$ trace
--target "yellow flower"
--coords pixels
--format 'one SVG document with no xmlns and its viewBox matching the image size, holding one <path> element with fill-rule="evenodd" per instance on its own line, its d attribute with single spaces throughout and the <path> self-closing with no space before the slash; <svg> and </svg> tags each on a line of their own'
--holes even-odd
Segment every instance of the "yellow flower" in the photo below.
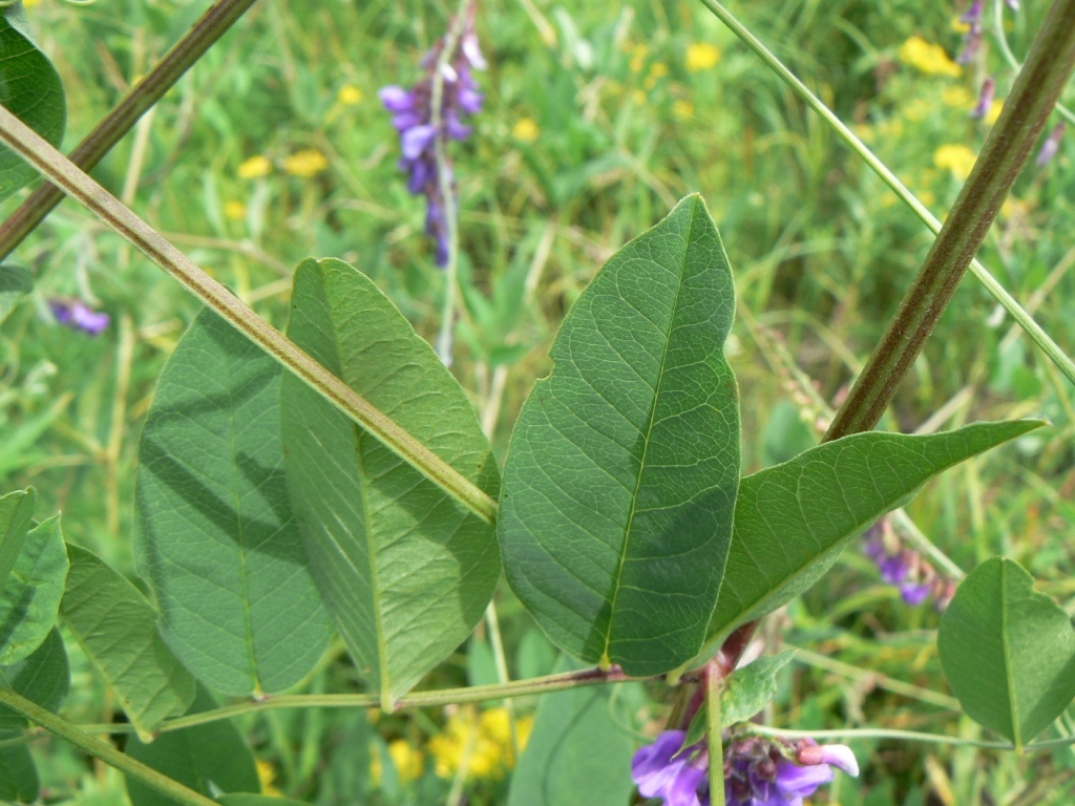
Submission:
<svg viewBox="0 0 1075 806">
<path fill-rule="evenodd" d="M 247 179 L 262 177 L 267 175 L 272 172 L 272 164 L 268 158 L 262 155 L 256 155 L 244 161 L 237 169 L 237 173 L 240 178 Z"/>
<path fill-rule="evenodd" d="M 452 778 L 466 755 L 467 767 L 467 777 L 498 780 L 509 770 L 514 767 L 515 761 L 511 743 L 509 717 L 505 708 L 495 708 L 484 711 L 475 719 L 473 710 L 461 711 L 450 718 L 443 732 L 429 740 L 429 751 L 433 757 L 436 774 L 443 778 Z M 521 751 L 525 746 L 533 726 L 533 717 L 525 716 L 516 720 L 516 731 Z"/>
<path fill-rule="evenodd" d="M 925 119 L 929 115 L 933 108 L 932 104 L 924 98 L 914 98 L 909 101 L 903 106 L 902 113 L 907 120 L 914 122 L 919 122 Z"/>
<path fill-rule="evenodd" d="M 919 36 L 912 36 L 901 45 L 898 51 L 898 58 L 903 62 L 928 75 L 945 75 L 955 77 L 961 76 L 962 71 L 961 67 L 949 58 L 943 49 L 938 45 L 929 43 Z"/>
<path fill-rule="evenodd" d="M 348 106 L 355 105 L 359 103 L 363 100 L 364 96 L 361 90 L 357 87 L 350 84 L 346 84 L 341 87 L 337 94 L 337 100 L 340 104 Z"/>
<path fill-rule="evenodd" d="M 951 18 L 950 24 L 950 28 L 954 33 L 964 34 L 971 30 L 971 24 L 965 21 L 959 16 L 955 16 Z"/>
<path fill-rule="evenodd" d="M 323 153 L 315 149 L 304 149 L 289 155 L 284 161 L 284 171 L 293 176 L 304 178 L 310 178 L 325 170 L 328 166 L 328 162 Z"/>
<path fill-rule="evenodd" d="M 658 78 L 666 77 L 669 73 L 669 67 L 664 62 L 656 62 L 651 65 L 649 73 L 651 77 Z"/>
<path fill-rule="evenodd" d="M 993 100 L 991 103 L 990 107 L 983 118 L 983 120 L 987 125 L 991 125 L 995 123 L 999 117 L 1003 109 L 1003 101 Z"/>
<path fill-rule="evenodd" d="M 976 101 L 973 95 L 965 87 L 958 85 L 947 87 L 941 93 L 942 102 L 947 106 L 959 109 L 972 109 L 975 105 Z"/>
<path fill-rule="evenodd" d="M 270 762 L 262 760 L 256 760 L 256 771 L 262 794 L 269 797 L 282 798 L 284 794 L 274 785 L 275 779 L 275 770 L 273 766 Z"/>
<path fill-rule="evenodd" d="M 693 116 L 694 112 L 693 104 L 689 100 L 679 99 L 673 103 L 672 108 L 673 115 L 680 119 L 687 119 Z"/>
<path fill-rule="evenodd" d="M 629 67 L 632 72 L 637 73 L 641 72 L 644 66 L 646 56 L 648 52 L 647 46 L 643 44 L 637 44 L 632 49 L 632 56 L 629 63 Z"/>
<path fill-rule="evenodd" d="M 23 4 L 24 8 L 30 8 L 38 5 L 42 0 L 23 0 Z"/>
<path fill-rule="evenodd" d="M 639 89 L 635 89 L 632 94 L 632 98 L 637 105 L 645 105 L 647 98 L 645 92 Z"/>
<path fill-rule="evenodd" d="M 424 765 L 424 756 L 421 751 L 413 747 L 406 740 L 396 739 L 388 744 L 388 754 L 392 761 L 400 782 L 405 785 L 417 779 L 421 775 Z M 376 786 L 380 785 L 383 774 L 383 760 L 381 756 L 381 748 L 375 744 L 371 744 L 370 777 Z"/>
<path fill-rule="evenodd" d="M 976 155 L 969 147 L 962 145 L 947 144 L 940 147 L 934 152 L 934 164 L 939 168 L 949 170 L 955 178 L 961 181 L 966 179 L 969 175 L 976 159 Z"/>
<path fill-rule="evenodd" d="M 685 58 L 685 66 L 688 72 L 697 72 L 710 69 L 718 63 L 721 57 L 721 50 L 710 43 L 702 42 L 688 45 Z"/>
<path fill-rule="evenodd" d="M 517 140 L 526 143 L 534 142 L 540 134 L 540 130 L 536 122 L 532 118 L 526 117 L 522 117 L 512 126 L 512 136 Z"/>
<path fill-rule="evenodd" d="M 240 220 L 246 217 L 247 210 L 246 205 L 239 201 L 232 200 L 225 203 L 224 208 L 224 213 L 227 218 L 233 220 Z"/>
</svg>

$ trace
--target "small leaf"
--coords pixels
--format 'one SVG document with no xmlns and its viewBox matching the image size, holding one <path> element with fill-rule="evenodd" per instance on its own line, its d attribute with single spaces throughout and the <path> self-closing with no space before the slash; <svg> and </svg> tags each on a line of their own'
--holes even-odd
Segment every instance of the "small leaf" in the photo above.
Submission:
<svg viewBox="0 0 1075 806">
<path fill-rule="evenodd" d="M 588 663 L 620 664 L 629 675 L 654 675 L 674 668 L 698 653 L 717 597 L 729 545 L 740 462 L 738 396 L 735 379 L 722 351 L 735 311 L 733 281 L 721 241 L 700 196 L 683 200 L 664 221 L 620 250 L 595 277 L 564 320 L 550 354 L 556 365 L 550 377 L 536 384 L 514 428 L 509 449 L 498 526 L 507 577 L 513 589 L 553 642 Z"/>
<path fill-rule="evenodd" d="M 59 145 L 65 125 L 65 104 L 63 88 L 59 76 L 49 61 L 20 30 L 19 17 L 22 13 L 21 4 L 5 9 L 0 20 L 0 103 L 53 145 Z M 38 172 L 10 149 L 0 145 L 0 200 L 5 199 L 38 176 Z"/>
<path fill-rule="evenodd" d="M 25 490 L 10 493 L 0 498 L 0 589 L 4 586 L 22 551 L 28 533 L 31 527 L 36 500 L 36 492 L 32 487 Z"/>
<path fill-rule="evenodd" d="M 776 694 L 777 688 L 776 675 L 795 655 L 794 649 L 771 656 L 764 656 L 737 670 L 729 677 L 721 695 L 721 712 L 723 725 L 727 727 L 736 723 L 748 720 L 762 710 Z"/>
<path fill-rule="evenodd" d="M 360 428 L 303 383 L 285 373 L 282 390 L 283 441 L 289 481 L 313 576 L 361 673 L 389 706 L 459 645 L 482 616 L 500 574 L 499 554 L 492 528 Z M 484 491 L 495 497 L 498 483 L 496 463 L 470 402 L 454 378 L 391 302 L 369 279 L 340 260 L 307 261 L 296 271 L 289 336 L 319 362 Z"/>
<path fill-rule="evenodd" d="M 62 620 L 78 641 L 83 651 L 112 689 L 119 703 L 141 737 L 147 740 L 165 718 L 182 714 L 191 703 L 195 694 L 195 679 L 178 661 L 158 633 L 156 627 L 157 613 L 141 593 L 126 579 L 89 551 L 76 546 L 68 546 L 71 567 L 61 607 Z"/>
<path fill-rule="evenodd" d="M 219 692 L 235 696 L 278 692 L 297 684 L 316 665 L 331 635 L 331 621 L 306 566 L 306 555 L 290 506 L 280 438 L 279 401 L 281 371 L 278 363 L 208 309 L 199 315 L 179 343 L 161 375 L 140 444 L 136 505 L 136 555 L 139 567 L 161 607 L 160 631 L 178 657 L 198 678 Z"/>
<path fill-rule="evenodd" d="M 627 803 L 633 789 L 630 768 L 634 745 L 630 730 L 631 722 L 621 687 L 597 686 L 575 688 L 542 696 L 537 710 L 531 735 L 512 779 L 507 806 L 622 806 Z M 568 671 L 584 667 L 563 657 L 556 671 Z"/>
<path fill-rule="evenodd" d="M 732 546 L 710 632 L 718 641 L 739 625 L 773 611 L 813 585 L 835 561 L 846 544 L 884 514 L 908 499 L 930 478 L 964 460 L 1043 425 L 1041 421 L 1024 420 L 1009 422 L 972 424 L 951 432 L 922 436 L 872 432 L 853 435 L 809 449 L 791 461 L 743 478 L 739 489 Z"/>
<path fill-rule="evenodd" d="M 960 585 L 940 623 L 938 641 L 940 660 L 953 690 L 969 717 L 1005 736 L 1019 748 L 1032 739 L 1064 712 L 1075 696 L 1075 633 L 1067 614 L 1048 597 L 1033 590 L 1033 578 L 1015 561 L 997 557 L 980 564 Z"/>
<path fill-rule="evenodd" d="M 6 264 L 0 267 L 0 324 L 4 321 L 14 308 L 18 301 L 33 289 L 33 273 L 26 267 L 16 265 Z"/>
<path fill-rule="evenodd" d="M 218 801 L 226 806 L 302 806 L 300 802 L 277 796 L 269 796 L 245 793 L 236 793 L 220 797 Z"/>
<path fill-rule="evenodd" d="M 68 570 L 68 562 L 58 515 L 40 524 L 29 532 L 9 577 L 0 592 L 0 665 L 10 665 L 27 657 L 42 644 L 55 624 Z"/>
<path fill-rule="evenodd" d="M 40 787 L 39 779 L 35 765 L 26 744 L 7 744 L 7 742 L 17 742 L 25 737 L 21 731 L 0 731 L 0 801 L 7 803 L 29 804 L 37 801 Z"/>
<path fill-rule="evenodd" d="M 19 663 L 0 669 L 0 683 L 26 698 L 52 712 L 57 712 L 69 693 L 70 683 L 70 672 L 66 650 L 58 629 L 53 628 L 43 643 L 29 656 Z M 27 726 L 27 719 L 5 705 L 0 707 L 0 731 L 16 730 Z"/>
<path fill-rule="evenodd" d="M 203 795 L 212 796 L 219 792 L 260 792 L 260 785 L 253 756 L 244 739 L 231 720 L 220 720 L 200 725 L 163 733 L 150 744 L 146 744 L 133 737 L 127 743 L 126 754 Z M 126 783 L 132 806 L 177 806 L 178 802 L 128 776 Z M 189 713 L 194 714 L 219 707 L 210 694 L 200 686 Z"/>
</svg>

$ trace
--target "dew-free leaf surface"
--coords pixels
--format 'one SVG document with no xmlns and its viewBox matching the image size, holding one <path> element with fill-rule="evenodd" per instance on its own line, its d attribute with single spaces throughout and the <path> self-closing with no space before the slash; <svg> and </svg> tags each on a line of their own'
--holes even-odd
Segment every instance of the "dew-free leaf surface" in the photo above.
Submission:
<svg viewBox="0 0 1075 806">
<path fill-rule="evenodd" d="M 813 585 L 835 561 L 846 544 L 885 513 L 907 501 L 928 479 L 964 460 L 1043 425 L 1041 421 L 1023 420 L 1010 422 L 972 424 L 951 432 L 922 436 L 875 432 L 852 435 L 808 450 L 790 461 L 743 478 L 739 489 L 733 538 L 722 588 L 710 630 L 718 640 L 740 624 L 771 612 Z"/>
<path fill-rule="evenodd" d="M 83 651 L 112 690 L 120 706 L 142 737 L 147 739 L 166 717 L 181 715 L 193 701 L 196 686 L 194 678 L 178 661 L 156 630 L 157 612 L 134 585 L 89 551 L 76 546 L 67 546 L 71 564 L 61 608 L 63 622 L 78 641 Z"/>
<path fill-rule="evenodd" d="M 1011 559 L 995 557 L 978 566 L 959 586 L 941 621 L 938 636 L 938 650 L 944 671 L 960 703 L 971 718 L 1022 746 L 1051 724 L 1075 698 L 1075 632 L 1065 611 L 1047 596 L 1033 591 L 1033 577 Z"/>
<path fill-rule="evenodd" d="M 27 657 L 41 645 L 55 625 L 68 571 L 68 561 L 58 515 L 43 522 L 27 533 L 21 551 L 0 591 L 0 665 L 10 665 Z"/>
<path fill-rule="evenodd" d="M 500 558 L 492 528 L 298 380 L 285 373 L 282 392 L 283 439 L 290 486 L 315 581 L 361 673 L 386 702 L 405 693 L 464 640 L 484 613 L 500 573 Z M 339 260 L 305 261 L 295 275 L 289 338 L 491 497 L 498 493 L 498 472 L 492 453 L 464 391 L 390 300 L 366 276 Z"/>
<path fill-rule="evenodd" d="M 27 745 L 23 744 L 0 746 L 0 800 L 6 803 L 29 804 L 37 801 L 40 786 L 37 770 Z M 0 731 L 0 742 L 19 740 L 21 733 L 16 731 Z"/>
<path fill-rule="evenodd" d="M 22 552 L 24 544 L 32 523 L 36 500 L 36 491 L 31 488 L 10 493 L 0 498 L 0 588 L 5 584 L 18 558 Z"/>
<path fill-rule="evenodd" d="M 0 668 L 0 683 L 26 698 L 52 712 L 57 712 L 68 694 L 70 686 L 70 672 L 66 650 L 58 629 L 53 628 L 43 643 L 29 656 L 18 663 Z M 28 720 L 7 706 L 0 706 L 0 730 L 6 731 L 26 727 Z"/>
<path fill-rule="evenodd" d="M 213 312 L 203 310 L 181 340 L 160 377 L 141 440 L 136 501 L 136 555 L 140 571 L 154 592 L 161 611 L 161 633 L 179 658 L 201 680 L 221 693 L 236 696 L 277 692 L 295 685 L 314 667 L 326 646 L 333 626 L 307 568 L 306 555 L 290 504 L 280 436 L 279 402 L 281 369 L 277 363 Z"/>
<path fill-rule="evenodd" d="M 519 417 L 509 447 L 498 526 L 507 577 L 514 590 L 552 640 L 568 653 L 590 663 L 618 663 L 631 675 L 665 673 L 694 656 L 704 638 L 717 595 L 729 545 L 740 462 L 738 397 L 735 379 L 722 351 L 734 314 L 733 280 L 721 241 L 700 196 L 683 200 L 662 222 L 618 251 L 588 286 L 564 320 L 552 349 L 553 373 L 536 384 Z"/>
</svg>

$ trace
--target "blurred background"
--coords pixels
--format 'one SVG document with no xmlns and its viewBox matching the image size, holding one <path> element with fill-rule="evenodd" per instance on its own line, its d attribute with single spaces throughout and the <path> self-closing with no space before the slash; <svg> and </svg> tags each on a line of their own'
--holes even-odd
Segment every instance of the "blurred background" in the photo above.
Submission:
<svg viewBox="0 0 1075 806">
<path fill-rule="evenodd" d="M 875 343 L 932 241 L 929 232 L 829 129 L 699 4 L 656 0 L 617 5 L 545 0 L 485 1 L 478 6 L 478 28 L 489 71 L 475 74 L 486 99 L 472 136 L 452 151 L 460 196 L 463 300 L 453 367 L 503 457 L 511 425 L 534 380 L 548 373 L 547 349 L 564 314 L 600 266 L 617 248 L 658 221 L 688 192 L 701 192 L 722 234 L 736 276 L 739 316 L 728 348 L 743 400 L 744 472 L 783 461 L 819 440 L 818 429 Z M 425 201 L 408 195 L 397 165 L 400 145 L 376 94 L 385 84 L 411 85 L 453 9 L 442 3 L 329 0 L 307 4 L 261 0 L 93 172 L 97 179 L 278 327 L 285 327 L 292 268 L 305 256 L 345 258 L 374 279 L 425 337 L 434 338 L 444 282 L 424 233 Z M 133 487 L 139 435 L 159 371 L 200 305 L 181 287 L 70 200 L 57 209 L 11 258 L 35 273 L 35 289 L 0 326 L 0 467 L 4 491 L 33 484 L 42 498 L 37 511 L 62 510 L 65 535 L 130 574 Z M 907 508 L 916 525 L 965 570 L 999 552 L 1021 561 L 1073 613 L 1072 548 L 1075 544 L 1075 390 L 1019 334 L 977 282 L 968 276 L 903 388 L 884 427 L 905 432 L 951 428 L 975 420 L 1041 415 L 1054 425 L 949 472 Z M 968 63 L 959 65 L 968 2 L 816 0 L 728 4 L 941 218 L 954 200 L 1014 78 L 991 27 Z M 811 729 L 874 725 L 980 737 L 981 729 L 956 714 L 935 653 L 936 610 L 907 606 L 866 557 L 851 548 L 825 581 L 766 624 L 768 647 L 801 646 L 769 715 L 771 724 Z M 397 715 L 275 711 L 240 720 L 271 791 L 323 804 L 503 803 L 513 761 L 503 703 Z M 39 44 L 59 69 L 68 95 L 68 151 L 198 18 L 208 0 L 115 0 L 82 5 L 56 0 L 23 0 Z M 1075 801 L 1075 750 L 1031 757 L 874 740 L 853 743 L 865 772 L 858 781 L 841 777 L 813 801 L 844 804 L 1061 804 Z M 1025 169 L 979 257 L 1068 353 L 1075 351 L 1075 137 L 1067 136 L 1050 162 Z M 120 777 L 41 735 L 34 744 L 49 802 L 124 804 Z M 548 673 L 555 654 L 504 585 L 497 602 L 513 678 Z M 495 681 L 491 649 L 482 630 L 427 685 L 442 686 Z M 75 677 L 68 713 L 79 722 L 102 723 L 114 718 L 107 696 L 71 643 Z M 56 324 L 48 301 L 74 298 L 110 315 L 109 328 L 95 337 Z M 1006 11 L 1002 28 L 1016 58 L 1025 52 L 1048 3 L 1026 0 L 1018 13 Z M 358 680 L 337 647 L 303 691 L 358 690 Z M 628 704 L 635 726 L 660 724 L 664 705 L 637 697 Z M 996 80 L 997 98 L 979 119 L 970 116 L 987 76 Z M 521 737 L 536 703 L 515 703 Z M 3 204 L 2 218 L 26 192 Z"/>
</svg>

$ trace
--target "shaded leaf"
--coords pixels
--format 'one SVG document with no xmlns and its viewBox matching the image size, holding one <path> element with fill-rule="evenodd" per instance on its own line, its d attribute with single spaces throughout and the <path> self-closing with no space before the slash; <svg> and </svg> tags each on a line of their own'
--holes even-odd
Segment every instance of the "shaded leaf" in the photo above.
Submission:
<svg viewBox="0 0 1075 806">
<path fill-rule="evenodd" d="M 52 712 L 57 712 L 69 693 L 70 685 L 70 672 L 67 653 L 58 629 L 54 628 L 50 632 L 44 642 L 27 658 L 16 664 L 0 668 L 0 684 L 12 689 L 17 693 Z M 0 704 L 0 731 L 16 730 L 27 726 L 27 719 L 8 707 Z"/>
<path fill-rule="evenodd" d="M 113 691 L 120 706 L 142 737 L 147 739 L 166 717 L 181 715 L 192 702 L 195 692 L 195 679 L 177 660 L 156 630 L 157 611 L 130 582 L 89 551 L 76 546 L 68 546 L 71 567 L 61 607 L 61 615 L 66 626 L 76 638 L 85 654 Z"/>
<path fill-rule="evenodd" d="M 794 657 L 794 650 L 788 650 L 773 656 L 764 656 L 737 670 L 728 678 L 727 683 L 721 694 L 721 720 L 724 726 L 729 726 L 735 723 L 748 720 L 762 710 L 776 694 L 777 689 L 776 674 Z"/>
<path fill-rule="evenodd" d="M 315 580 L 362 675 L 386 702 L 403 694 L 465 639 L 484 612 L 500 573 L 499 555 L 492 528 L 360 428 L 303 383 L 285 373 L 282 391 L 283 440 L 292 496 Z M 313 357 L 481 489 L 495 497 L 498 483 L 495 461 L 471 405 L 456 381 L 396 308 L 368 278 L 339 260 L 310 261 L 303 262 L 296 271 L 289 336 Z"/>
<path fill-rule="evenodd" d="M 980 564 L 959 586 L 940 623 L 938 638 L 939 657 L 952 689 L 969 717 L 1009 738 L 1017 747 L 1026 744 L 1056 719 L 1075 698 L 1075 635 L 1068 615 L 1048 597 L 1033 590 L 1033 578 L 1015 561 L 997 557 Z"/>
<path fill-rule="evenodd" d="M 124 751 L 130 756 L 203 795 L 212 796 L 220 792 L 261 792 L 253 755 L 233 721 L 219 720 L 205 724 L 163 733 L 149 745 L 131 737 Z M 128 776 L 126 784 L 132 806 L 176 806 L 178 802 Z M 189 713 L 194 714 L 219 707 L 210 694 L 200 686 Z"/>
<path fill-rule="evenodd" d="M 306 554 L 290 506 L 280 438 L 279 399 L 281 369 L 277 363 L 213 312 L 203 310 L 181 340 L 160 377 L 141 440 L 136 501 L 136 555 L 140 572 L 149 584 L 161 609 L 160 631 L 180 660 L 200 679 L 217 691 L 235 696 L 277 692 L 297 684 L 317 663 L 331 635 L 331 622 L 307 568 Z"/>
<path fill-rule="evenodd" d="M 620 250 L 595 277 L 565 319 L 550 353 L 556 365 L 550 377 L 536 384 L 519 417 L 509 448 L 498 526 L 507 577 L 516 593 L 555 643 L 584 662 L 620 664 L 632 676 L 666 672 L 697 654 L 713 611 L 728 550 L 740 462 L 738 397 L 735 379 L 722 351 L 734 314 L 733 280 L 720 239 L 700 196 L 683 200 L 661 223 Z"/>
<path fill-rule="evenodd" d="M 0 592 L 0 665 L 10 665 L 27 657 L 42 644 L 55 624 L 68 570 L 68 562 L 58 515 L 43 522 L 28 533 L 21 552 Z"/>
<path fill-rule="evenodd" d="M 0 497 L 0 588 L 5 584 L 21 553 L 28 533 L 31 527 L 36 500 L 36 492 L 32 487 L 22 491 L 16 491 Z"/>
<path fill-rule="evenodd" d="M 36 767 L 26 744 L 0 745 L 0 800 L 9 803 L 34 803 L 38 797 L 40 785 Z M 19 740 L 23 735 L 21 731 L 0 731 L 0 743 Z"/>
<path fill-rule="evenodd" d="M 33 274 L 27 267 L 7 264 L 0 266 L 0 324 L 6 319 L 20 299 L 31 291 L 33 287 Z"/>
<path fill-rule="evenodd" d="M 620 691 L 609 686 L 576 688 L 545 695 L 540 700 L 530 738 L 512 778 L 507 806 L 624 806 L 633 790 L 630 768 L 634 745 L 630 730 L 631 720 Z M 562 658 L 555 671 L 568 671 L 584 667 Z"/>
<path fill-rule="evenodd" d="M 709 631 L 719 640 L 740 624 L 760 617 L 789 601 L 815 583 L 834 562 L 846 544 L 885 513 L 907 501 L 928 479 L 968 458 L 1043 425 L 1041 421 L 1024 420 L 1011 422 L 972 424 L 951 432 L 922 436 L 874 432 L 853 435 L 815 447 L 792 460 L 744 478 L 740 484 L 733 539 L 722 589 Z"/>
<path fill-rule="evenodd" d="M 5 9 L 0 20 L 0 103 L 53 145 L 59 145 L 65 125 L 65 104 L 63 88 L 57 73 L 49 61 L 20 29 L 21 4 Z M 0 200 L 4 199 L 38 176 L 37 171 L 7 147 L 0 146 Z"/>
</svg>

